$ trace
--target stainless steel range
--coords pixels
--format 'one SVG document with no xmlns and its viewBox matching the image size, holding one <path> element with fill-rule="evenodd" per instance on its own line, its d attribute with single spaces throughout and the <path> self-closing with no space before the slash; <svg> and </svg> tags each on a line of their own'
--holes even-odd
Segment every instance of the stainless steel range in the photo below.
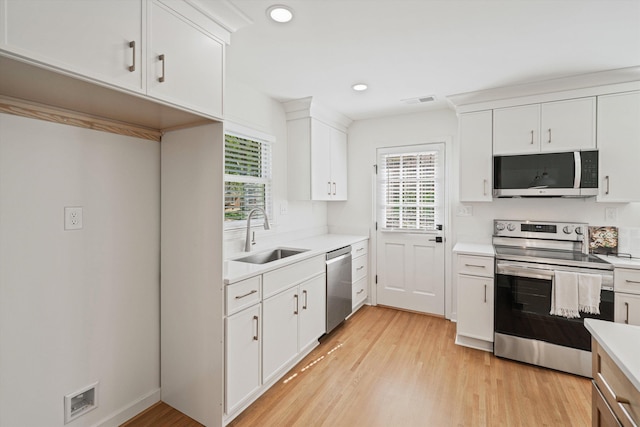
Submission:
<svg viewBox="0 0 640 427">
<path fill-rule="evenodd" d="M 605 261 L 588 253 L 588 224 L 579 223 L 502 220 L 494 220 L 493 243 L 496 251 L 495 332 L 494 355 L 588 377 L 591 377 L 591 338 L 583 323 L 586 317 L 610 321 L 614 319 L 613 266 Z M 601 285 L 599 314 L 580 313 L 580 318 L 569 318 L 550 314 L 553 288 L 556 284 L 556 272 L 568 272 L 601 276 Z"/>
</svg>

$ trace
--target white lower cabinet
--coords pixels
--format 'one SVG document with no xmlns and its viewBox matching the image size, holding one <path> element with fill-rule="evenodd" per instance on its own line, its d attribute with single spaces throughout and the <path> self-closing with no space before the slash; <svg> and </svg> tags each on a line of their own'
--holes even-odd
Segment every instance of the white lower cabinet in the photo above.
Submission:
<svg viewBox="0 0 640 427">
<path fill-rule="evenodd" d="M 317 341 L 319 337 L 326 332 L 326 275 L 323 274 L 306 282 L 299 287 L 300 293 L 299 309 L 298 340 L 298 350 L 302 351 Z"/>
<path fill-rule="evenodd" d="M 298 313 L 299 301 L 298 288 L 296 287 L 264 300 L 263 305 L 265 320 L 263 324 L 263 376 L 263 382 L 268 382 L 276 373 L 296 356 L 297 350 Z"/>
<path fill-rule="evenodd" d="M 352 311 L 356 311 L 358 309 L 365 303 L 368 296 L 368 290 L 369 286 L 368 281 L 368 244 L 369 240 L 365 239 L 352 245 Z"/>
<path fill-rule="evenodd" d="M 256 304 L 250 308 L 246 309 L 227 318 L 225 324 L 226 344 L 225 348 L 226 366 L 226 389 L 225 412 L 230 413 L 261 387 L 260 363 L 260 352 L 262 339 L 260 329 L 262 325 L 261 304 Z"/>
<path fill-rule="evenodd" d="M 494 257 L 465 254 L 457 254 L 457 330 L 456 343 L 462 345 L 489 351 L 493 350 L 494 331 Z"/>
<path fill-rule="evenodd" d="M 614 268 L 614 288 L 615 294 L 614 305 L 615 309 L 614 320 L 616 322 L 640 326 L 640 270 L 635 269 L 619 268 Z"/>
</svg>

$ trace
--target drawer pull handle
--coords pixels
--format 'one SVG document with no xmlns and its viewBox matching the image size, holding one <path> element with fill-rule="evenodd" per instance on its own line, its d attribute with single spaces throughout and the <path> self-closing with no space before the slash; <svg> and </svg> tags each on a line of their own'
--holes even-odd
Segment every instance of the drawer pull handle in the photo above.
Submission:
<svg viewBox="0 0 640 427">
<path fill-rule="evenodd" d="M 135 71 L 136 65 L 136 56 L 135 45 L 136 45 L 135 41 L 131 41 L 129 44 L 129 46 L 132 50 L 132 56 L 133 62 L 132 60 L 132 65 L 128 67 L 128 70 L 131 72 Z"/>
<path fill-rule="evenodd" d="M 357 296 L 358 295 L 364 292 L 364 289 L 361 289 L 361 290 L 357 292 Z"/>
<path fill-rule="evenodd" d="M 630 405 L 632 403 L 627 399 L 619 396 L 615 396 L 615 399 L 617 403 Z"/>
<path fill-rule="evenodd" d="M 363 266 L 359 266 L 361 267 L 357 267 L 356 270 L 357 271 L 359 271 L 363 269 L 365 267 Z"/>
<path fill-rule="evenodd" d="M 162 73 L 160 77 L 158 79 L 159 82 L 164 82 L 165 80 L 165 56 L 166 55 L 162 54 L 158 56 L 158 60 L 162 62 Z"/>
<path fill-rule="evenodd" d="M 549 136 L 548 143 L 551 143 L 552 141 L 552 137 L 551 139 L 552 131 L 550 127 L 548 130 Z"/>
<path fill-rule="evenodd" d="M 606 177 L 605 175 L 606 185 L 605 195 L 608 195 L 610 191 L 610 179 L 608 175 Z"/>
<path fill-rule="evenodd" d="M 256 342 L 259 338 L 258 334 L 259 328 L 259 320 L 258 316 L 253 316 L 253 320 L 255 321 L 256 327 L 256 331 L 254 337 L 253 335 L 253 340 L 256 340 Z"/>
<path fill-rule="evenodd" d="M 362 246 L 361 248 L 357 248 L 356 251 L 357 252 L 363 251 L 364 249 Z"/>
<path fill-rule="evenodd" d="M 531 137 L 530 144 L 532 144 L 533 146 L 534 142 L 534 130 L 532 130 L 530 131 Z"/>
<path fill-rule="evenodd" d="M 486 268 L 486 266 L 482 265 L 469 264 L 465 264 L 466 267 L 484 268 Z"/>
<path fill-rule="evenodd" d="M 259 292 L 255 289 L 247 293 L 242 295 L 235 296 L 235 299 L 241 299 L 256 293 Z"/>
<path fill-rule="evenodd" d="M 305 310 L 307 309 L 308 303 L 308 295 L 307 290 L 303 290 L 304 299 L 303 308 Z"/>
<path fill-rule="evenodd" d="M 640 284 L 640 281 L 628 280 L 627 278 L 625 281 L 628 283 Z"/>
</svg>

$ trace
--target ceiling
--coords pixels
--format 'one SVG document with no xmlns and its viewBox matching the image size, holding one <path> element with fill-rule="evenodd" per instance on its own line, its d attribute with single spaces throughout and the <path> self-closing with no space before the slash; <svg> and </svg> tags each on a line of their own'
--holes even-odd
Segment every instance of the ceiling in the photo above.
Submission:
<svg viewBox="0 0 640 427">
<path fill-rule="evenodd" d="M 314 100 L 355 120 L 448 107 L 446 97 L 450 95 L 573 75 L 640 65 L 640 0 L 249 0 L 228 0 L 253 22 L 233 33 L 227 53 L 227 74 L 236 80 L 281 101 L 313 96 Z M 290 23 L 280 24 L 269 21 L 265 9 L 276 3 L 291 6 L 295 17 Z M 402 100 L 435 95 L 436 102 L 409 104 Z M 357 82 L 368 83 L 367 92 L 355 93 L 350 87 Z"/>
</svg>

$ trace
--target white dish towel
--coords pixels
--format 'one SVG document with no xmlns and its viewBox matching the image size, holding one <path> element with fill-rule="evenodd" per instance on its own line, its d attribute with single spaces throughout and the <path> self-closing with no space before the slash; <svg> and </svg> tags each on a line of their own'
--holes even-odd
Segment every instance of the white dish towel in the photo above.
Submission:
<svg viewBox="0 0 640 427">
<path fill-rule="evenodd" d="M 579 318 L 578 274 L 572 272 L 554 271 L 554 279 L 552 283 L 551 302 L 551 309 L 550 314 L 570 318 Z"/>
<path fill-rule="evenodd" d="M 591 314 L 600 314 L 599 308 L 601 300 L 600 301 L 602 279 L 602 275 L 592 274 L 588 274 L 578 273 L 578 297 L 579 311 Z"/>
</svg>

